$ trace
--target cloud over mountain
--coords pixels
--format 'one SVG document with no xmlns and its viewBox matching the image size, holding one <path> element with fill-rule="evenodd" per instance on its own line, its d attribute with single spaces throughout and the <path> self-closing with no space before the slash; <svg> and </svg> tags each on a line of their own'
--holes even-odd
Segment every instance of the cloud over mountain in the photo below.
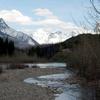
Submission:
<svg viewBox="0 0 100 100">
<path fill-rule="evenodd" d="M 22 14 L 20 11 L 14 9 L 12 10 L 0 10 L 0 18 L 2 18 L 7 21 L 10 22 L 14 22 L 24 25 L 28 25 L 32 24 L 32 19 L 31 18 L 27 16 Z"/>
</svg>

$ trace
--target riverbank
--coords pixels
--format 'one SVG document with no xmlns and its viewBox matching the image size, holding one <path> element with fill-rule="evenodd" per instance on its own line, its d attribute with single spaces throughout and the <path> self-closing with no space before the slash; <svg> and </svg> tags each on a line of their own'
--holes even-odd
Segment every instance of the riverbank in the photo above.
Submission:
<svg viewBox="0 0 100 100">
<path fill-rule="evenodd" d="M 18 55 L 16 56 L 1 56 L 0 59 L 0 63 L 27 63 L 40 62 L 48 62 L 48 60 L 44 58 L 34 57 L 33 55 L 33 57 L 25 55 Z"/>
<path fill-rule="evenodd" d="M 0 74 L 0 100 L 54 100 L 54 96 L 52 91 L 50 89 L 41 87 L 36 85 L 31 84 L 27 84 L 23 82 L 23 80 L 30 77 L 34 77 L 44 75 L 55 74 L 59 73 L 63 73 L 65 70 L 66 69 L 53 68 L 55 69 L 49 68 L 42 69 L 38 68 L 26 68 L 24 69 L 8 70 L 4 70 L 2 74 Z"/>
</svg>

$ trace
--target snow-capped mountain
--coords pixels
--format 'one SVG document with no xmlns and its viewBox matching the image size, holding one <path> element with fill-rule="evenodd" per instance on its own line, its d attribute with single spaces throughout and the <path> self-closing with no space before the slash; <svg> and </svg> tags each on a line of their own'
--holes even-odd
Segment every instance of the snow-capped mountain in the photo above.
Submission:
<svg viewBox="0 0 100 100">
<path fill-rule="evenodd" d="M 9 40 L 13 40 L 14 42 L 16 47 L 23 48 L 27 48 L 31 46 L 38 45 L 40 45 L 30 36 L 29 36 L 26 34 L 22 32 L 17 31 L 8 26 L 2 18 L 0 18 L 0 37 L 4 38 L 8 37 Z"/>
<path fill-rule="evenodd" d="M 70 37 L 69 34 L 66 33 L 61 31 L 55 31 L 55 32 L 45 32 L 45 31 L 42 32 L 41 30 L 40 32 L 28 32 L 28 33 L 30 33 L 30 36 L 33 37 L 38 41 L 39 44 L 52 44 L 52 43 L 55 44 L 56 43 L 62 42 L 65 41 L 66 39 Z M 27 32 L 27 31 L 26 31 Z"/>
<path fill-rule="evenodd" d="M 69 37 L 68 34 L 60 31 L 56 31 L 56 32 L 49 33 L 48 36 L 48 40 L 47 40 L 49 44 L 52 43 L 59 43 L 64 41 Z"/>
</svg>

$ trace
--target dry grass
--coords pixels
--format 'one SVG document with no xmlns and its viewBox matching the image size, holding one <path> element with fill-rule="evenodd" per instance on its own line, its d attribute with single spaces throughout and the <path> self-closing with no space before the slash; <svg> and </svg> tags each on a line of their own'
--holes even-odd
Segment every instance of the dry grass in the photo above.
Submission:
<svg viewBox="0 0 100 100">
<path fill-rule="evenodd" d="M 0 63 L 26 63 L 39 62 L 44 62 L 48 61 L 44 58 L 39 58 L 35 56 L 35 58 L 33 55 L 33 57 L 25 55 L 19 55 L 15 56 L 11 56 L 13 57 L 9 56 L 1 56 L 0 59 Z"/>
</svg>

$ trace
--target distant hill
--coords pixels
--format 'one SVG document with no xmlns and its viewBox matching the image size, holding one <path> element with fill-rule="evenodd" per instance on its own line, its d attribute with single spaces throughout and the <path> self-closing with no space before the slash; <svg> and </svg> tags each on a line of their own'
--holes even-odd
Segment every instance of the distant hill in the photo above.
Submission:
<svg viewBox="0 0 100 100">
<path fill-rule="evenodd" d="M 73 37 L 72 37 L 61 43 L 61 44 L 64 49 L 69 48 L 71 49 L 72 48 L 76 45 L 80 44 L 85 41 L 93 42 L 98 41 L 99 42 L 100 35 L 98 34 L 80 34 L 80 35 Z"/>
<path fill-rule="evenodd" d="M 89 34 L 83 34 L 76 36 L 69 39 L 60 44 L 61 46 L 61 50 L 57 53 L 54 55 L 52 59 L 56 61 L 65 61 L 68 65 L 68 66 L 73 68 L 79 70 L 79 74 L 82 76 L 84 76 L 88 78 L 94 78 L 92 79 L 99 78 L 100 78 L 100 35 L 98 34 L 93 34 L 95 35 Z"/>
</svg>

